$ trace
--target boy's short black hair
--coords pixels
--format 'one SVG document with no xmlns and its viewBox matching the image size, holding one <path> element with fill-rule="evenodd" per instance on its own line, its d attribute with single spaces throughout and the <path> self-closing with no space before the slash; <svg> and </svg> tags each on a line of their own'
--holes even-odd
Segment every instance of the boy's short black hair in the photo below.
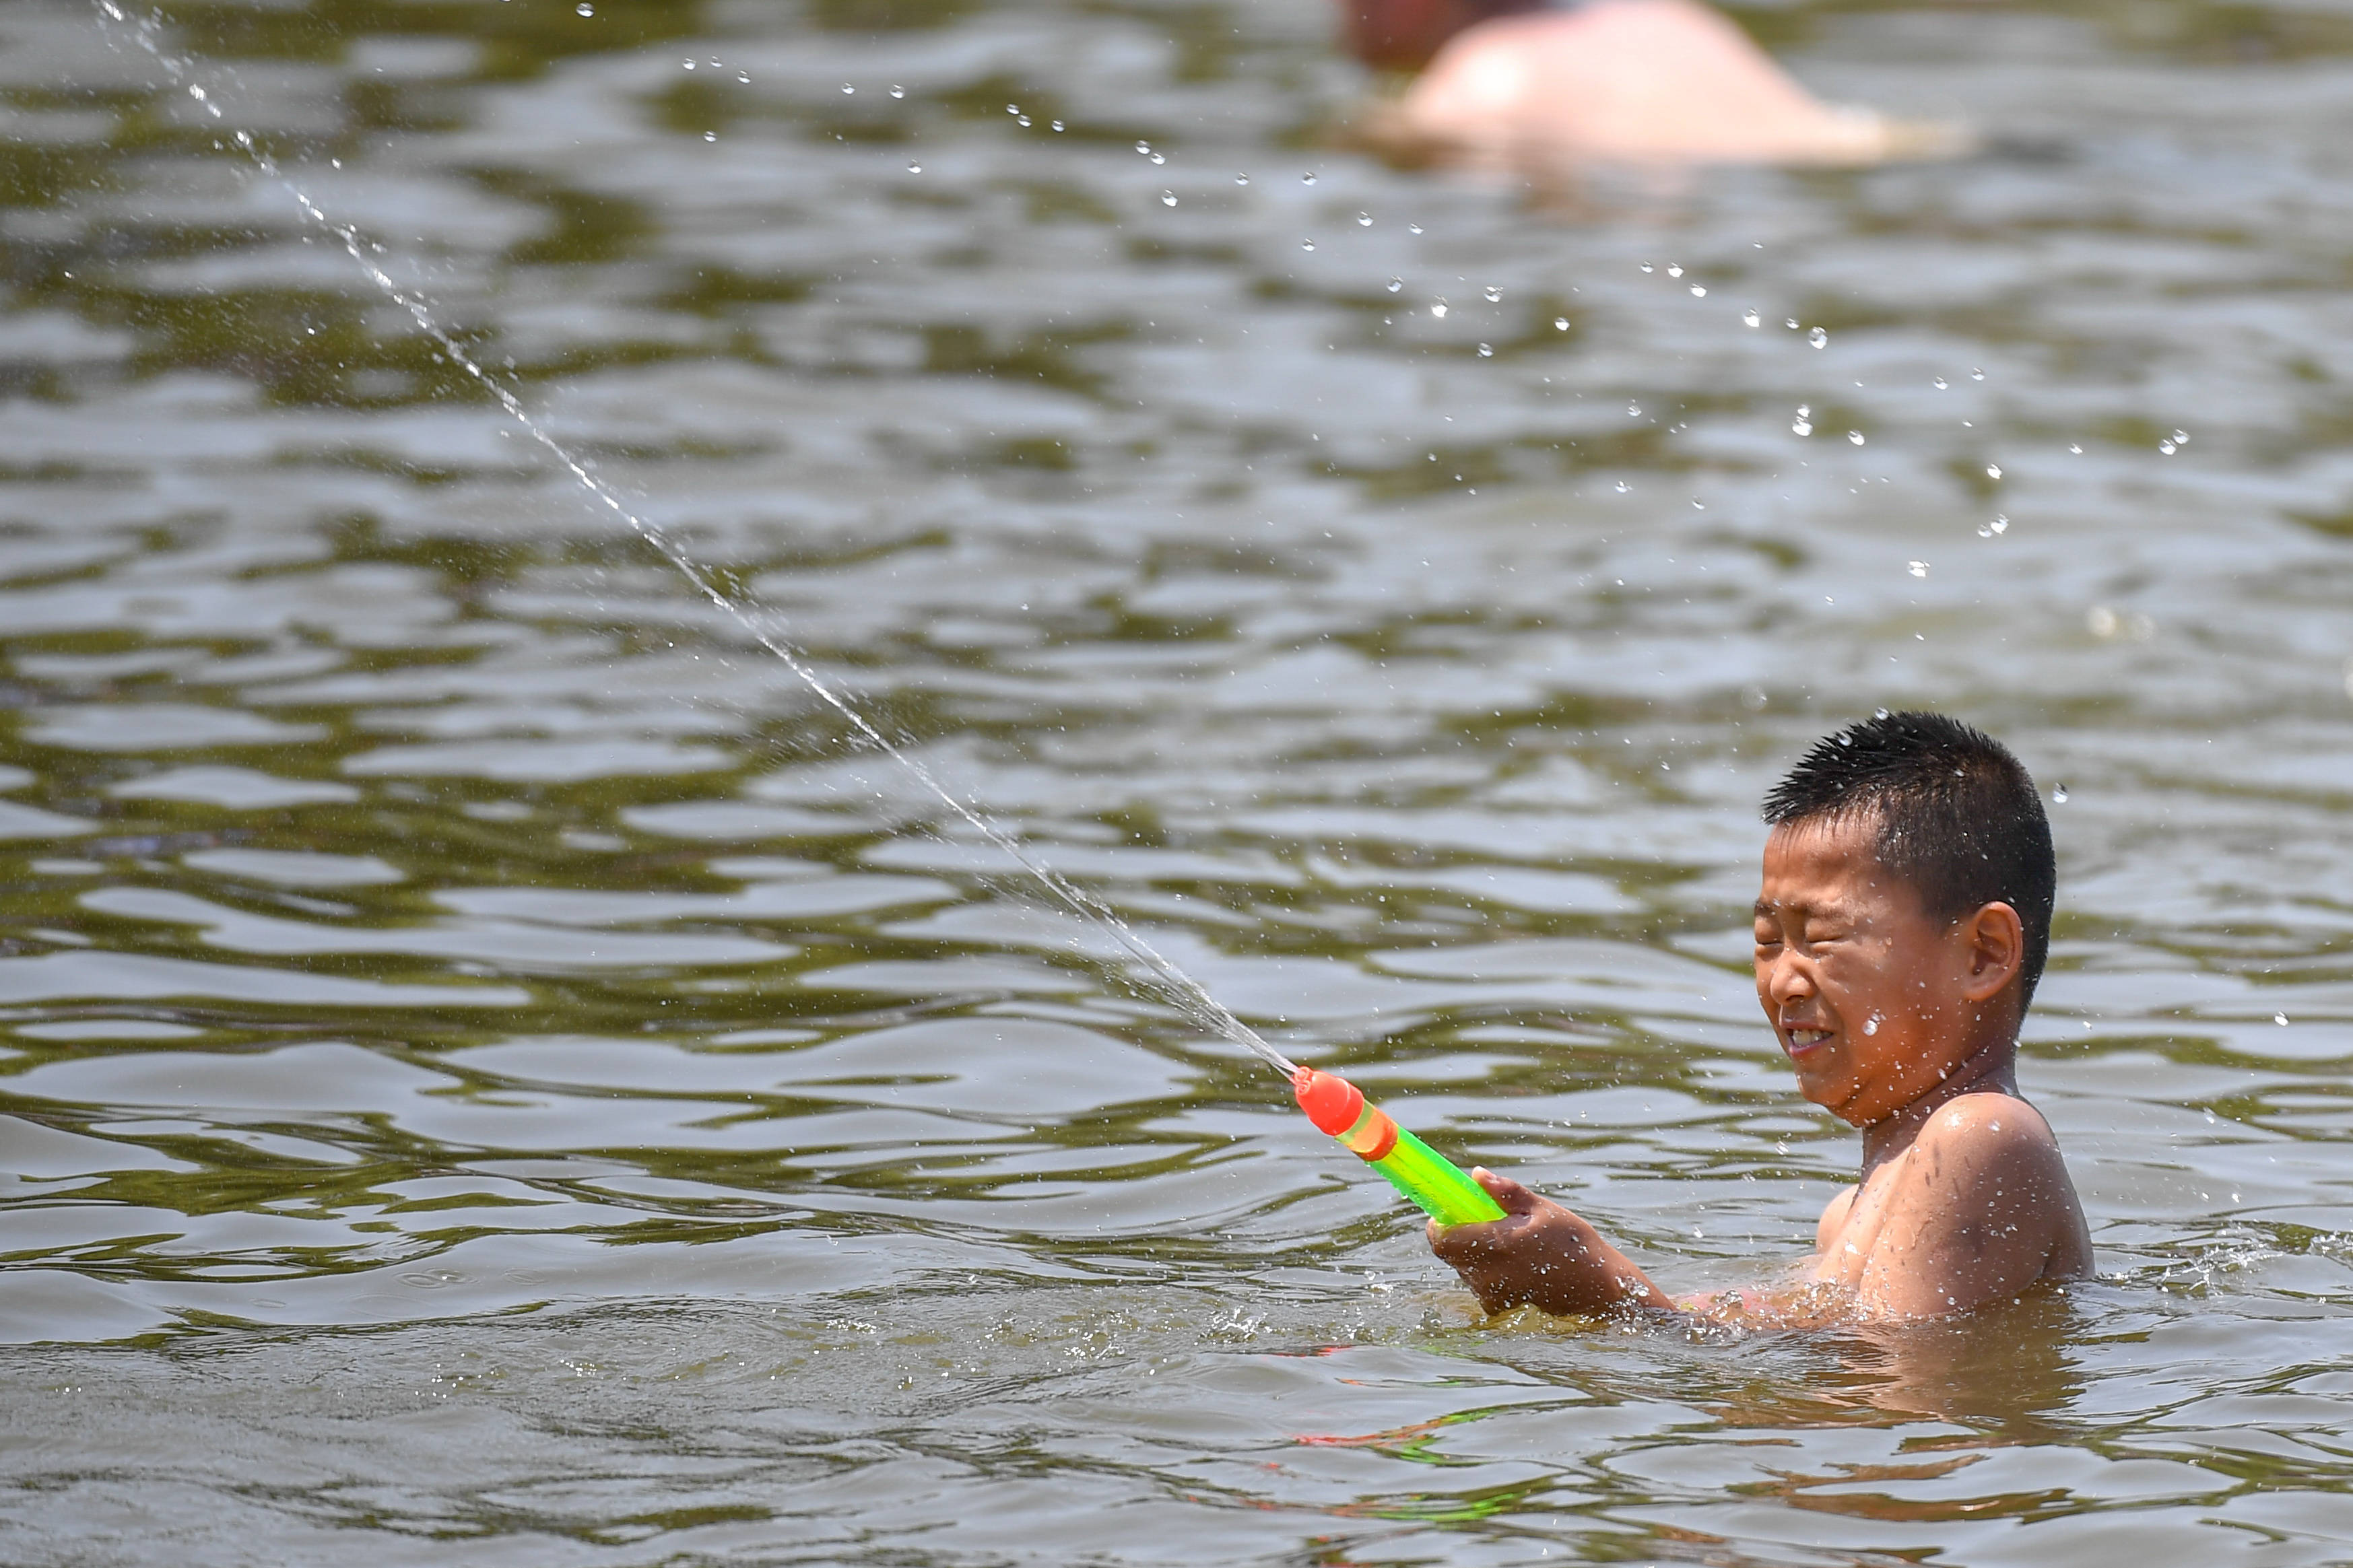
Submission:
<svg viewBox="0 0 2353 1568">
<path fill-rule="evenodd" d="M 2055 892 L 2055 860 L 2049 824 L 2037 787 L 2009 749 L 1970 725 L 1936 713 L 1902 710 L 1857 722 L 1818 742 L 1764 799 L 1763 818 L 1774 826 L 1870 817 L 1877 819 L 1877 854 L 1886 868 L 1915 886 L 1930 918 L 1949 922 L 1996 900 L 2008 903 L 2020 914 L 2024 932 L 2021 1008 L 2030 1004 L 2045 964 Z"/>
</svg>

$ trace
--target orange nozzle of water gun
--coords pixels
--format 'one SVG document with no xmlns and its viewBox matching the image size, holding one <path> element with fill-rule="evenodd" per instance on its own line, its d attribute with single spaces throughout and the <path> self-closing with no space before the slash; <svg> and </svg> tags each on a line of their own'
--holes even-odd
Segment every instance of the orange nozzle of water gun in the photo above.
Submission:
<svg viewBox="0 0 2353 1568">
<path fill-rule="evenodd" d="M 1343 1137 L 1356 1124 L 1365 1108 L 1365 1098 L 1360 1089 L 1338 1076 L 1303 1067 L 1296 1070 L 1293 1082 L 1297 1104 L 1319 1130 L 1333 1137 Z"/>
</svg>

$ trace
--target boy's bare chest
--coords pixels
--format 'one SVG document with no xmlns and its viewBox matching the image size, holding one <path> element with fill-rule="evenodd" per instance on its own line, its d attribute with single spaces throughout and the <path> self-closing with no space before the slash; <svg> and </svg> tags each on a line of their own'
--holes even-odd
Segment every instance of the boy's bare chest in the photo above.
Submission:
<svg viewBox="0 0 2353 1568">
<path fill-rule="evenodd" d="M 1907 1149 L 1876 1166 L 1860 1185 L 1847 1189 L 1826 1208 L 1820 1234 L 1815 1272 L 1820 1280 L 1852 1287 L 1858 1286 L 1892 1214 L 1905 1202 L 1911 1150 Z"/>
</svg>

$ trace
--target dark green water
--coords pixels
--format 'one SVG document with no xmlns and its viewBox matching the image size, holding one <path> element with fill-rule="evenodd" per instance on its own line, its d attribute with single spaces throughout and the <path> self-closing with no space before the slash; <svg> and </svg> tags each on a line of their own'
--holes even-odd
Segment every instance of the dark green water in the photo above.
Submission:
<svg viewBox="0 0 2353 1568">
<path fill-rule="evenodd" d="M 92 5 L 17 0 L 0 21 L 0 1559 L 13 1563 L 1499 1563 L 2322 1564 L 2353 1552 L 2348 1058 L 2353 1059 L 2353 22 L 2289 5 L 1798 6 L 1744 16 L 1824 92 L 1994 130 L 1986 157 L 1874 173 L 1728 173 L 1546 212 L 1504 188 L 1381 168 L 1330 142 L 1359 88 L 1310 0 L 1236 5 L 494 0 L 170 5 L 154 56 Z M 1862 1337 L 1695 1336 L 1478 1321 L 1398 1203 L 1303 1124 L 1264 1069 L 1104 979 L 1103 938 L 1043 907 L 541 453 L 226 137 L 244 129 L 623 496 L 744 588 L 913 751 L 1298 1058 L 1351 1072 L 1434 1142 L 1568 1195 L 1678 1289 L 1757 1279 L 1795 1257 L 1856 1155 L 1852 1136 L 1793 1099 L 1745 973 L 1760 792 L 1811 737 L 1878 704 L 1935 703 L 1998 730 L 2056 787 L 2063 907 L 2023 1076 L 2065 1141 L 2102 1248 L 2096 1284 L 1969 1323 Z"/>
</svg>

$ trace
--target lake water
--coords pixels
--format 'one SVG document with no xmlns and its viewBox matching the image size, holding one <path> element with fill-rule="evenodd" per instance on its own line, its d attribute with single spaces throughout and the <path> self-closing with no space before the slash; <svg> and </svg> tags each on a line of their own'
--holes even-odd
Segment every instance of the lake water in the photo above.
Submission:
<svg viewBox="0 0 2353 1568">
<path fill-rule="evenodd" d="M 2324 1564 L 2353 1551 L 2353 19 L 2329 7 L 2180 3 L 1793 6 L 1746 18 L 1822 92 L 1990 129 L 1988 153 L 1947 165 L 1599 184 L 1568 204 L 1366 160 L 1333 133 L 1361 89 L 1314 0 L 1225 6 L 881 0 L 174 2 L 155 43 L 76 0 L 19 0 L 0 14 L 0 1556 L 14 1563 L 1484 1563 Z M 1952 1326 L 1841 1336 L 1698 1334 L 1480 1318 L 1392 1194 L 1308 1128 L 1262 1067 L 1113 981 L 1102 936 L 1043 903 L 552 462 L 228 138 L 242 129 L 621 496 L 747 593 L 916 755 L 1300 1059 L 1347 1070 L 1445 1151 L 1515 1172 L 1581 1206 L 1677 1290 L 1775 1275 L 1857 1161 L 1853 1135 L 1795 1099 L 1745 972 L 1761 792 L 1814 736 L 1880 705 L 1936 704 L 2004 735 L 2052 793 L 2063 908 L 2022 1078 L 2064 1141 L 2101 1248 L 2095 1283 Z"/>
</svg>

